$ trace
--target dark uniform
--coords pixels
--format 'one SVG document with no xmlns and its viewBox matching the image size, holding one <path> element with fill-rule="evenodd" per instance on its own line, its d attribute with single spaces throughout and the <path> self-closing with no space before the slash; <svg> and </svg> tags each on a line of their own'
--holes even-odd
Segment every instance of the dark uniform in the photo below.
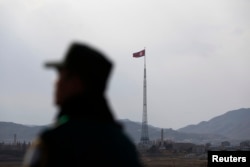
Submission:
<svg viewBox="0 0 250 167">
<path fill-rule="evenodd" d="M 106 73 L 106 76 L 102 78 L 95 78 L 87 82 L 92 84 L 92 89 L 83 94 L 74 96 L 67 100 L 61 107 L 54 127 L 49 128 L 40 134 L 38 138 L 36 139 L 27 153 L 22 167 L 61 167 L 68 166 L 72 167 L 95 166 L 120 167 L 141 167 L 142 165 L 140 161 L 139 155 L 134 144 L 130 140 L 125 133 L 121 125 L 115 121 L 103 93 L 105 88 L 106 79 L 108 75 Z M 77 57 L 76 52 L 79 55 L 84 46 L 78 45 L 71 47 L 65 62 L 69 62 L 70 57 Z M 91 71 L 90 64 L 86 66 L 92 75 L 96 73 L 96 71 Z M 102 87 L 92 90 L 101 83 Z M 89 63 L 88 59 L 84 58 L 85 63 Z M 103 73 L 106 69 L 100 67 Z M 93 83 L 93 81 L 99 81 L 99 83 Z M 78 66 L 76 70 L 80 70 Z M 82 60 L 78 58 L 75 60 Z M 90 48 L 85 48 L 85 50 Z"/>
</svg>

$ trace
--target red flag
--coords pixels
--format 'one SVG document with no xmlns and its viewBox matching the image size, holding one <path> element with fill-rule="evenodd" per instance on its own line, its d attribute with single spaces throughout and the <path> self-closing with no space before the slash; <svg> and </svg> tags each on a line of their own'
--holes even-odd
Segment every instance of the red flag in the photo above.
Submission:
<svg viewBox="0 0 250 167">
<path fill-rule="evenodd" d="M 140 57 L 145 56 L 145 49 L 142 50 L 138 52 L 134 53 L 133 52 L 133 57 L 137 58 Z"/>
</svg>

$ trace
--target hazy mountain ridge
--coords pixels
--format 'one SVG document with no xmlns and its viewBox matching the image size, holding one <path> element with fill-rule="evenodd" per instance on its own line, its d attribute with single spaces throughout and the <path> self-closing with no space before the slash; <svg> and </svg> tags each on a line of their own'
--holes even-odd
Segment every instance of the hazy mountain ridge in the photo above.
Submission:
<svg viewBox="0 0 250 167">
<path fill-rule="evenodd" d="M 229 111 L 224 114 L 221 115 L 213 118 L 208 121 L 203 121 L 196 125 L 189 125 L 185 127 L 178 129 L 179 132 L 202 134 L 206 133 L 209 134 L 220 134 L 226 137 L 233 139 L 239 139 L 241 140 L 246 139 L 250 139 L 250 108 L 241 108 L 241 109 Z"/>
<path fill-rule="evenodd" d="M 22 142 L 29 142 L 33 140 L 41 131 L 48 127 L 49 126 L 32 126 L 24 125 L 8 122 L 0 122 L 0 142 L 6 142 L 10 143 L 14 141 L 14 135 L 15 133 L 17 137 L 17 141 Z M 197 134 L 188 133 L 180 132 L 177 131 L 172 129 L 164 129 L 164 137 L 165 141 L 167 139 L 172 140 L 178 142 L 204 143 L 213 141 L 215 139 L 221 140 L 225 140 L 226 138 L 222 136 L 217 135 Z M 119 120 L 119 121 L 123 126 L 124 130 L 128 135 L 131 139 L 133 141 L 137 144 L 140 140 L 141 134 L 141 123 L 137 122 L 134 122 L 127 119 L 123 120 Z M 161 137 L 161 128 L 155 127 L 150 125 L 148 126 L 149 134 L 149 139 L 152 140 L 159 140 Z"/>
<path fill-rule="evenodd" d="M 24 141 L 28 142 L 33 140 L 36 136 L 42 129 L 46 128 L 46 126 L 33 126 L 25 125 L 9 122 L 0 122 L 0 142 L 13 142 L 14 140 L 14 136 L 16 133 L 17 139 L 20 142 L 24 142 Z"/>
<path fill-rule="evenodd" d="M 229 139 L 221 135 L 211 134 L 197 134 L 181 132 L 171 129 L 172 128 L 166 129 L 165 127 L 164 132 L 164 140 L 172 140 L 176 142 L 188 142 L 195 143 L 204 144 L 208 142 L 216 142 L 220 141 L 227 140 Z M 134 122 L 127 119 L 123 120 L 120 120 L 120 122 L 124 125 L 124 129 L 125 131 L 130 137 L 136 143 L 140 141 L 141 133 L 141 123 L 137 122 Z M 155 127 L 151 125 L 149 125 L 148 128 L 149 139 L 152 140 L 160 140 L 161 136 L 161 130 L 162 128 Z"/>
<path fill-rule="evenodd" d="M 222 115 L 215 117 L 208 121 L 203 121 L 196 125 L 191 125 L 181 128 L 177 130 L 170 129 L 164 129 L 164 140 L 172 140 L 178 142 L 187 142 L 203 144 L 208 142 L 215 143 L 227 140 L 238 139 L 242 140 L 246 139 L 250 139 L 250 109 L 240 109 L 238 110 L 230 111 Z M 15 133 L 17 137 L 17 140 L 21 142 L 26 141 L 26 142 L 31 141 L 44 129 L 49 126 L 34 126 L 24 125 L 8 122 L 0 122 L 0 142 L 13 142 Z M 136 143 L 140 141 L 141 133 L 141 123 L 128 120 L 129 119 L 123 119 L 118 121 L 123 125 L 125 131 L 134 142 Z M 149 140 L 159 140 L 161 137 L 161 128 L 150 125 L 148 126 Z"/>
</svg>

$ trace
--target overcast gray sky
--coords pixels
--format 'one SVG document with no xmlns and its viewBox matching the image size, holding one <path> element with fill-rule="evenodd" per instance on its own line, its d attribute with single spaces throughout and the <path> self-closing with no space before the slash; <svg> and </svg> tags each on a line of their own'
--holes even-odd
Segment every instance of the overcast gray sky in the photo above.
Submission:
<svg viewBox="0 0 250 167">
<path fill-rule="evenodd" d="M 250 107 L 250 1 L 246 0 L 130 0 L 123 1 L 111 0 L 52 0 L 0 0 L 0 96 L 0 121 L 6 121 L 27 124 L 44 125 L 52 122 L 56 113 L 56 109 L 53 105 L 52 100 L 54 82 L 56 78 L 56 71 L 48 70 L 43 67 L 43 63 L 48 60 L 62 59 L 70 42 L 75 40 L 90 44 L 104 52 L 115 64 L 107 93 L 110 105 L 117 119 L 129 119 L 133 121 L 141 122 L 142 118 L 143 74 L 143 58 L 133 58 L 132 53 L 139 51 L 146 47 L 147 68 L 148 118 L 148 123 L 157 127 L 177 129 L 190 124 L 194 124 L 207 120 L 231 110 Z"/>
</svg>

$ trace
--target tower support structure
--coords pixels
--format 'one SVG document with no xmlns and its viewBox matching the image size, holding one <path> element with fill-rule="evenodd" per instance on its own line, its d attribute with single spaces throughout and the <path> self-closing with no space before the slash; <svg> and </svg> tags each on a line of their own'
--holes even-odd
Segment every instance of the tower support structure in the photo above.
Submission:
<svg viewBox="0 0 250 167">
<path fill-rule="evenodd" d="M 141 134 L 141 138 L 140 140 L 142 144 L 149 144 L 148 126 L 147 113 L 147 88 L 146 71 L 146 55 L 145 53 L 144 60 L 144 70 L 143 87 L 143 105 L 142 122 Z"/>
</svg>

